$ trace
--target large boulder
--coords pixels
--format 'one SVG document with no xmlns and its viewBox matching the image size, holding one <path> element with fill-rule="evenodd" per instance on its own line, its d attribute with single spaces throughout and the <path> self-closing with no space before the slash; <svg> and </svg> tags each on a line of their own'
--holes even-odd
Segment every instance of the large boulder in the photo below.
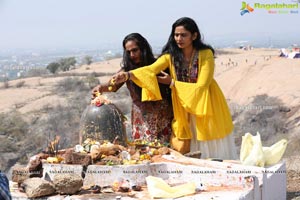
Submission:
<svg viewBox="0 0 300 200">
<path fill-rule="evenodd" d="M 12 180 L 13 182 L 17 182 L 19 184 L 23 183 L 25 180 L 30 178 L 37 177 L 42 177 L 42 169 L 35 171 L 30 171 L 30 169 L 26 167 L 18 166 L 20 165 L 16 165 L 12 167 Z"/>
<path fill-rule="evenodd" d="M 113 104 L 104 104 L 100 106 L 89 105 L 84 111 L 81 117 L 80 128 L 80 144 L 88 138 L 94 139 L 98 141 L 102 141 L 107 140 L 113 142 L 117 136 L 119 139 L 119 143 L 126 146 L 126 131 L 125 127 L 124 122 L 125 117 L 117 107 Z"/>
<path fill-rule="evenodd" d="M 82 177 L 76 174 L 56 174 L 54 177 L 53 183 L 55 186 L 57 192 L 61 194 L 67 194 L 71 195 L 74 194 L 80 190 L 83 185 L 83 181 Z"/>
<path fill-rule="evenodd" d="M 26 179 L 23 183 L 23 186 L 27 196 L 30 198 L 34 198 L 46 196 L 54 194 L 56 192 L 54 187 L 53 184 L 43 179 L 39 178 L 28 178 L 30 179 Z"/>
</svg>

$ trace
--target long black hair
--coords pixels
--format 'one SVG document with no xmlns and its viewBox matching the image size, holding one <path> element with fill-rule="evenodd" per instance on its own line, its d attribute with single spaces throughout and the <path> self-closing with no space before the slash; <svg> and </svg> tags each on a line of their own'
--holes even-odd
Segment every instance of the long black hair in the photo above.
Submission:
<svg viewBox="0 0 300 200">
<path fill-rule="evenodd" d="M 167 42 L 163 48 L 162 51 L 162 55 L 168 53 L 174 58 L 174 62 L 184 63 L 183 62 L 183 55 L 182 51 L 178 46 L 176 43 L 174 36 L 176 27 L 181 26 L 182 26 L 192 34 L 197 33 L 197 36 L 195 40 L 193 40 L 193 47 L 197 50 L 207 49 L 211 49 L 214 54 L 214 50 L 211 46 L 204 43 L 203 40 L 202 36 L 196 23 L 194 20 L 188 17 L 183 17 L 173 22 L 171 33 Z"/>
<path fill-rule="evenodd" d="M 148 42 L 141 34 L 137 33 L 131 33 L 124 37 L 122 44 L 123 46 L 123 58 L 121 62 L 121 67 L 125 72 L 132 70 L 151 64 L 156 60 L 153 54 L 152 49 L 149 43 Z M 140 63 L 135 63 L 130 59 L 130 55 L 131 54 L 127 53 L 125 45 L 128 41 L 132 41 L 135 42 L 139 49 L 141 53 L 140 56 Z M 141 88 L 135 84 L 132 80 L 130 80 L 126 82 L 127 86 L 133 89 L 138 97 L 138 99 L 141 99 Z"/>
<path fill-rule="evenodd" d="M 132 33 L 128 35 L 123 39 L 123 57 L 121 65 L 124 70 L 127 71 L 135 69 L 139 67 L 149 65 L 153 63 L 156 60 L 153 54 L 152 49 L 149 43 L 148 42 L 141 34 L 137 33 Z M 126 51 L 126 50 L 125 46 L 128 41 L 134 41 L 140 49 L 141 53 L 140 63 L 137 65 L 131 61 L 130 56 Z"/>
<path fill-rule="evenodd" d="M 134 69 L 152 64 L 156 61 L 156 58 L 155 58 L 150 45 L 148 42 L 141 34 L 137 33 L 131 33 L 124 38 L 123 43 L 123 57 L 121 65 L 125 72 L 126 71 L 132 70 Z M 132 62 L 130 58 L 130 56 L 126 51 L 126 50 L 125 46 L 128 41 L 134 41 L 140 49 L 141 53 L 140 63 L 138 65 Z M 168 85 L 160 84 L 159 82 L 159 86 L 162 97 L 168 100 L 171 105 L 171 93 L 170 89 Z M 127 82 L 127 84 L 132 85 L 136 93 L 140 96 L 141 96 L 141 88 L 134 83 L 134 82 L 130 80 L 130 81 Z M 169 73 L 167 70 L 165 72 Z"/>
</svg>

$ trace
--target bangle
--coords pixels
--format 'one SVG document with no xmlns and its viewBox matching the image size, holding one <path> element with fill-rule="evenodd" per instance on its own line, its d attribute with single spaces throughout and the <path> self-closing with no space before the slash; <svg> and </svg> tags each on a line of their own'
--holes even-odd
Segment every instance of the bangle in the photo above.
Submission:
<svg viewBox="0 0 300 200">
<path fill-rule="evenodd" d="M 172 79 L 170 84 L 169 87 L 172 88 L 173 88 L 175 83 L 174 80 L 175 79 Z"/>
</svg>

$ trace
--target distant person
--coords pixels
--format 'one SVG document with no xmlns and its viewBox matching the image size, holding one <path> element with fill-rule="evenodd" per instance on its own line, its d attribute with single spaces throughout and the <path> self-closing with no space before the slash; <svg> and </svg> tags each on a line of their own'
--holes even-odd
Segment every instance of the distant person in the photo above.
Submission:
<svg viewBox="0 0 300 200">
<path fill-rule="evenodd" d="M 0 200 L 12 200 L 11 195 L 9 187 L 9 182 L 5 174 L 0 172 Z"/>
<path fill-rule="evenodd" d="M 171 141 L 173 148 L 183 153 L 201 151 L 201 158 L 210 158 L 233 159 L 237 158 L 232 132 L 233 126 L 231 115 L 223 93 L 214 79 L 214 50 L 211 46 L 207 45 L 202 42 L 201 35 L 197 25 L 193 19 L 186 17 L 178 19 L 173 25 L 170 36 L 162 51 L 162 55 L 151 65 L 127 72 L 119 72 L 114 78 L 117 83 L 120 83 L 130 79 L 143 88 L 145 95 L 142 100 L 144 101 L 149 99 L 156 100 L 163 98 L 160 93 L 158 86 L 158 81 L 162 83 L 169 85 L 172 90 L 172 100 L 174 115 L 174 119 L 172 125 L 174 135 Z M 157 80 L 155 75 L 168 68 L 171 75 L 164 73 L 162 77 Z"/>
<path fill-rule="evenodd" d="M 122 83 L 113 85 L 110 80 L 105 84 L 98 85 L 93 90 L 93 96 L 95 96 L 96 92 L 116 92 L 123 84 L 125 81 L 130 94 L 132 101 L 131 121 L 132 127 L 132 137 L 134 140 L 138 139 L 150 142 L 157 140 L 161 142 L 161 144 L 168 143 L 171 135 L 171 122 L 173 118 L 173 114 L 171 102 L 171 91 L 168 86 L 161 84 L 160 89 L 164 99 L 157 101 L 151 101 L 143 102 L 141 101 L 142 89 L 127 77 Z M 151 47 L 146 39 L 138 33 L 131 33 L 124 38 L 123 43 L 123 53 L 122 66 L 120 71 L 125 73 L 143 66 L 152 64 L 156 60 L 153 54 Z"/>
</svg>

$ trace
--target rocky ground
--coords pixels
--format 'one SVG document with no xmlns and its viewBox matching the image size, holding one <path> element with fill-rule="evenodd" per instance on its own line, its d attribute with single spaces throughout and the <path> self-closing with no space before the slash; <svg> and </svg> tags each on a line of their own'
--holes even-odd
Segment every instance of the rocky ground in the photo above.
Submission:
<svg viewBox="0 0 300 200">
<path fill-rule="evenodd" d="M 287 200 L 299 200 L 300 198 L 300 156 L 295 156 L 291 157 L 286 160 L 287 172 Z"/>
</svg>

